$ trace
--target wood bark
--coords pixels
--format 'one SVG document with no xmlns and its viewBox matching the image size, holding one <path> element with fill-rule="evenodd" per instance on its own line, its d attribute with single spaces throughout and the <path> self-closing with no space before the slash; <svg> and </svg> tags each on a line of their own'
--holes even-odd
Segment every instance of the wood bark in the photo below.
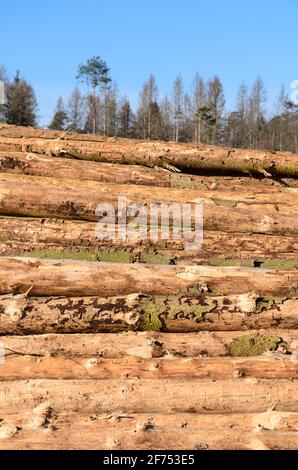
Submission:
<svg viewBox="0 0 298 470">
<path fill-rule="evenodd" d="M 129 450 L 133 449 L 148 450 L 191 450 L 205 450 L 209 449 L 236 450 L 297 449 L 297 413 L 270 411 L 264 413 L 250 414 L 234 414 L 230 415 L 214 414 L 210 415 L 186 413 L 172 414 L 154 414 L 149 416 L 145 414 L 116 415 L 63 412 L 56 412 L 45 403 L 30 409 L 22 408 L 19 413 L 1 413 L 2 423 L 0 429 L 0 449 L 38 450 L 51 449 L 77 450 L 81 449 L 86 450 Z"/>
<path fill-rule="evenodd" d="M 241 378 L 228 380 L 192 379 L 174 380 L 162 379 L 126 379 L 118 378 L 110 380 L 92 380 L 88 379 L 78 380 L 25 380 L 0 382 L 0 408 L 7 413 L 15 412 L 16 408 L 28 407 L 33 408 L 38 404 L 47 403 L 56 412 L 62 412 L 72 411 L 88 413 L 151 413 L 221 413 L 225 414 L 234 413 L 254 413 L 265 412 L 274 404 L 276 411 L 296 412 L 298 405 L 298 380 Z"/>
<path fill-rule="evenodd" d="M 0 335 L 15 334 L 19 335 L 30 334 L 57 333 L 84 333 L 134 331 L 144 331 L 151 330 L 156 331 L 175 332 L 216 331 L 260 329 L 271 328 L 298 329 L 298 319 L 297 314 L 298 298 L 263 298 L 251 293 L 236 295 L 214 297 L 198 294 L 194 295 L 162 296 L 150 297 L 137 294 L 109 298 L 87 297 L 74 298 L 60 297 L 32 298 L 25 295 L 4 296 L 0 297 Z"/>
<path fill-rule="evenodd" d="M 207 331 L 192 333 L 181 333 L 177 334 L 156 332 L 127 332 L 116 334 L 105 333 L 95 334 L 51 334 L 16 336 L 1 336 L 2 348 L 6 357 L 23 356 L 43 356 L 60 357 L 83 358 L 90 357 L 110 359 L 128 357 L 137 357 L 145 359 L 164 357 L 194 357 L 225 356 L 229 355 L 229 348 L 234 341 L 244 336 L 254 337 L 258 334 L 267 338 L 281 338 L 282 340 L 278 349 L 288 353 L 293 353 L 294 342 L 298 337 L 298 332 L 293 329 L 274 329 L 238 331 L 223 331 L 213 332 Z"/>
<path fill-rule="evenodd" d="M 225 294 L 254 293 L 259 297 L 268 295 L 277 296 L 296 296 L 298 283 L 298 270 L 279 270 L 256 268 L 196 266 L 171 266 L 85 262 L 72 260 L 45 260 L 29 258 L 18 258 L 0 257 L 0 294 L 20 294 L 30 292 L 30 296 L 108 296 L 133 294 L 137 292 L 149 295 L 187 294 L 192 289 L 198 295 L 203 292 L 208 292 Z"/>
</svg>

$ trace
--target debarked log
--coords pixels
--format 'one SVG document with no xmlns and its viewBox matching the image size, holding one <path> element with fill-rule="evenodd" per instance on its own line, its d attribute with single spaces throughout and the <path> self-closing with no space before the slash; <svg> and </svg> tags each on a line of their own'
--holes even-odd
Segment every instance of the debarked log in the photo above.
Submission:
<svg viewBox="0 0 298 470">
<path fill-rule="evenodd" d="M 206 379 L 148 379 L 130 378 L 118 379 L 96 380 L 85 379 L 79 380 L 24 380 L 0 382 L 0 409 L 8 413 L 14 412 L 25 407 L 34 407 L 38 404 L 46 403 L 57 412 L 62 412 L 72 411 L 88 413 L 166 413 L 178 413 L 182 412 L 195 413 L 253 413 L 264 412 L 274 405 L 276 411 L 296 412 L 298 405 L 298 381 L 285 379 L 268 379 L 242 378 L 226 380 Z"/>
<path fill-rule="evenodd" d="M 90 357 L 99 358 L 111 358 L 136 357 L 145 359 L 165 357 L 195 357 L 226 356 L 236 353 L 239 357 L 244 354 L 262 354 L 270 348 L 286 354 L 292 354 L 296 349 L 296 342 L 298 338 L 298 332 L 294 329 L 275 329 L 269 329 L 238 331 L 220 331 L 214 332 L 206 331 L 190 333 L 166 333 L 150 331 L 146 332 L 135 332 L 86 334 L 50 334 L 15 336 L 4 336 L 0 337 L 2 351 L 5 357 L 24 356 L 29 355 L 33 357 L 39 357 L 44 356 L 82 358 Z"/>
<path fill-rule="evenodd" d="M 41 137 L 34 131 L 22 138 L 17 129 L 7 130 L 2 133 L 1 142 L 3 146 L 20 144 L 22 151 L 73 158 L 125 164 L 135 164 L 147 166 L 161 166 L 166 168 L 171 167 L 175 169 L 190 172 L 206 172 L 245 173 L 272 175 L 279 175 L 297 177 L 298 171 L 298 155 L 279 152 L 245 150 L 228 148 L 223 148 L 201 144 L 184 144 L 168 142 L 146 141 L 127 139 L 81 137 L 60 133 L 56 139 L 52 134 L 47 139 L 45 131 Z"/>
<path fill-rule="evenodd" d="M 254 293 L 216 297 L 194 293 L 186 295 L 146 296 L 138 294 L 108 298 L 88 297 L 77 297 L 73 298 L 61 297 L 34 298 L 23 295 L 0 296 L 0 335 L 13 334 L 17 335 L 55 333 L 84 333 L 134 331 L 193 332 L 198 331 L 229 331 L 273 328 L 298 329 L 297 298 L 289 298 L 259 297 Z M 275 338 L 265 341 L 263 334 L 257 338 L 243 338 L 241 343 L 233 345 L 239 350 L 248 351 L 264 352 L 268 349 L 275 350 L 283 339 L 276 333 Z"/>
<path fill-rule="evenodd" d="M 298 418 L 296 413 L 269 410 L 263 413 L 249 414 L 248 413 L 227 415 L 219 414 L 197 414 L 185 413 L 163 414 L 153 414 L 149 416 L 145 414 L 110 414 L 62 412 L 58 412 L 47 403 L 43 403 L 32 408 L 21 408 L 18 413 L 1 412 L 0 439 L 0 449 L 37 450 L 51 449 L 68 450 L 73 449 L 92 450 L 96 449 L 111 450 L 137 449 L 141 450 L 188 449 L 200 450 L 223 449 L 228 450 L 243 449 L 259 450 L 276 449 L 297 449 Z"/>
<path fill-rule="evenodd" d="M 67 181 L 62 188 L 58 180 L 52 180 L 47 178 L 27 177 L 5 174 L 0 174 L 0 214 L 7 215 L 76 219 L 99 222 L 104 217 L 102 222 L 115 225 L 124 223 L 144 226 L 146 231 L 147 227 L 170 226 L 181 227 L 182 214 L 187 215 L 186 223 L 197 231 L 201 228 L 202 222 L 204 230 L 216 230 L 230 232 L 246 232 L 285 235 L 298 235 L 298 216 L 294 214 L 290 217 L 277 212 L 274 204 L 261 202 L 255 204 L 250 200 L 238 207 L 234 201 L 203 199 L 190 200 L 187 196 L 175 201 L 170 192 L 161 201 L 157 196 L 147 197 L 143 194 L 129 196 L 127 189 L 129 185 L 114 185 L 114 191 L 106 186 L 100 190 L 76 187 L 76 181 Z M 296 211 L 294 202 L 289 207 Z M 165 208 L 167 213 L 160 214 Z"/>
<path fill-rule="evenodd" d="M 196 295 L 207 292 L 219 295 L 231 294 L 254 293 L 259 297 L 268 295 L 277 296 L 296 296 L 298 289 L 298 270 L 278 270 L 258 268 L 201 266 L 171 266 L 136 264 L 101 263 L 70 260 L 46 260 L 30 258 L 20 258 L 0 257 L 0 294 L 23 294 L 29 292 L 31 296 L 99 296 L 103 297 L 133 294 L 137 292 L 147 295 L 187 294 L 192 292 Z"/>
<path fill-rule="evenodd" d="M 191 234 L 183 231 L 180 238 L 174 238 L 171 231 L 167 238 L 162 238 L 159 242 L 155 242 L 149 229 L 145 235 L 141 229 L 131 230 L 125 230 L 125 239 L 114 237 L 111 230 L 110 236 L 103 240 L 97 239 L 97 223 L 73 220 L 8 217 L 1 216 L 0 221 L 0 249 L 2 255 L 14 255 L 43 250 L 45 257 L 50 250 L 60 252 L 62 257 L 76 257 L 76 252 L 85 252 L 88 259 L 87 253 L 96 254 L 100 250 L 102 256 L 97 258 L 104 260 L 104 252 L 126 253 L 136 255 L 143 254 L 159 254 L 162 250 L 166 250 L 168 257 L 186 258 L 188 256 L 205 259 L 227 258 L 258 259 L 297 259 L 298 245 L 298 237 L 270 235 L 263 233 L 233 233 L 205 230 L 203 236 L 203 244 L 200 250 L 185 250 L 186 242 L 191 239 Z M 275 224 L 272 228 L 274 233 Z"/>
<path fill-rule="evenodd" d="M 1 366 L 1 372 L 0 381 L 10 381 L 30 379 L 51 379 L 74 380 L 91 379 L 98 380 L 122 378 L 157 379 L 166 379 L 170 380 L 177 379 L 231 379 L 239 377 L 250 377 L 270 379 L 298 379 L 298 364 L 288 356 L 273 353 L 268 356 L 263 356 L 251 358 L 233 358 L 229 357 L 213 358 L 176 358 L 146 359 L 132 357 L 117 359 L 86 358 L 82 359 L 69 357 L 41 357 L 24 356 L 6 357 Z"/>
<path fill-rule="evenodd" d="M 256 178 L 245 176 L 222 176 L 190 175 L 172 172 L 163 168 L 157 167 L 153 168 L 143 167 L 139 165 L 127 165 L 60 158 L 31 153 L 7 151 L 0 151 L 0 172 L 21 174 L 33 176 L 51 177 L 74 180 L 82 181 L 84 180 L 97 181 L 105 183 L 132 184 L 194 190 L 194 189 L 209 191 L 215 195 L 221 191 L 229 191 L 246 192 L 251 191 L 276 192 L 287 187 L 298 187 L 298 181 L 294 179 L 282 181 L 264 177 Z"/>
<path fill-rule="evenodd" d="M 4 173 L 0 173 L 0 180 L 3 197 L 14 187 L 16 192 L 17 187 L 25 188 L 30 195 L 30 186 L 33 190 L 45 191 L 51 196 L 53 190 L 64 192 L 65 196 L 73 191 L 82 197 L 88 193 L 91 201 L 99 201 L 106 196 L 106 202 L 114 201 L 120 196 L 127 198 L 127 203 L 140 203 L 140 197 L 143 204 L 167 204 L 174 203 L 194 205 L 201 202 L 216 208 L 244 209 L 275 214 L 279 212 L 284 215 L 298 215 L 296 204 L 298 188 L 279 188 L 262 191 L 262 187 L 258 190 L 238 191 L 227 190 L 214 192 L 209 190 L 170 188 L 146 186 L 146 185 L 105 183 L 97 181 L 55 178 Z"/>
</svg>

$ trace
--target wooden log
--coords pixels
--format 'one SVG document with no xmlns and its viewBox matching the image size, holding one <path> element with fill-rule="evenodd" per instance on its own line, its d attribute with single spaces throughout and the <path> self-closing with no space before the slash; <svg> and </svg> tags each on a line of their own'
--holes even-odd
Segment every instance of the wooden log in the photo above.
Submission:
<svg viewBox="0 0 298 470">
<path fill-rule="evenodd" d="M 52 180 L 48 178 L 27 177 L 5 174 L 0 174 L 0 215 L 13 215 L 75 219 L 79 219 L 98 222 L 100 218 L 96 210 L 99 204 L 108 204 L 116 213 L 115 221 L 118 222 L 118 216 L 122 215 L 127 223 L 127 214 L 125 210 L 119 209 L 119 196 L 126 196 L 127 207 L 133 204 L 140 204 L 140 195 L 135 192 L 133 196 L 129 196 L 130 185 L 115 185 L 114 192 L 106 186 L 97 190 L 86 188 L 81 190 L 75 182 L 68 181 L 63 183 L 63 189 L 60 184 L 62 180 Z M 232 208 L 229 200 L 227 208 L 224 201 L 207 199 L 196 199 L 196 201 L 203 201 L 204 230 L 215 230 L 231 232 L 247 232 L 286 235 L 298 235 L 298 219 L 297 215 L 290 217 L 277 213 L 274 204 L 262 201 L 252 204 L 248 200 L 245 208 L 234 207 L 236 203 L 232 200 Z M 158 199 L 154 196 L 146 198 L 144 205 L 147 219 L 152 222 L 152 226 L 157 226 L 151 218 L 152 210 L 156 216 L 161 208 L 160 204 L 189 204 L 192 212 L 191 222 L 194 226 L 199 223 L 195 209 L 195 200 L 190 201 L 187 196 L 176 201 L 169 195 L 162 200 Z M 295 203 L 287 207 L 295 208 Z M 146 197 L 144 192 L 142 198 Z"/>
<path fill-rule="evenodd" d="M 298 404 L 298 380 L 241 378 L 228 380 L 188 379 L 183 380 L 153 379 L 122 379 L 118 378 L 110 380 L 92 380 L 88 379 L 80 380 L 33 380 L 0 382 L 0 409 L 4 409 L 8 413 L 26 407 L 35 407 L 37 403 L 41 404 L 46 402 L 55 412 L 62 412 L 72 411 L 88 413 L 166 413 L 178 413 L 182 412 L 195 413 L 254 413 L 265 412 L 274 403 L 276 411 L 296 412 Z"/>
<path fill-rule="evenodd" d="M 29 355 L 37 357 L 42 356 L 79 358 L 91 357 L 108 359 L 128 357 L 137 357 L 145 359 L 164 357 L 193 357 L 226 356 L 230 354 L 230 347 L 238 340 L 244 336 L 252 338 L 259 336 L 273 339 L 282 338 L 277 349 L 288 353 L 293 353 L 293 343 L 298 338 L 298 333 L 293 329 L 268 329 L 261 330 L 236 331 L 225 331 L 211 332 L 207 331 L 192 333 L 181 333 L 177 334 L 154 332 L 127 332 L 116 334 L 105 333 L 95 334 L 50 334 L 18 336 L 2 336 L 0 340 L 6 357 L 23 356 Z"/>
<path fill-rule="evenodd" d="M 118 332 L 130 330 L 137 331 L 189 332 L 202 331 L 229 331 L 273 328 L 298 329 L 297 305 L 298 299 L 283 297 L 274 298 L 259 297 L 253 293 L 246 294 L 223 296 L 208 296 L 198 293 L 170 295 L 150 297 L 137 294 L 109 298 L 87 297 L 72 298 L 66 297 L 56 297 L 36 298 L 23 295 L 10 295 L 0 297 L 0 335 L 12 334 L 16 335 L 53 333 L 75 333 Z M 269 344 L 279 344 L 275 341 L 269 341 Z"/>
<path fill-rule="evenodd" d="M 30 185 L 36 189 L 48 191 L 53 187 L 58 191 L 65 191 L 69 192 L 75 190 L 88 191 L 90 199 L 98 201 L 99 197 L 108 194 L 113 200 L 113 197 L 124 196 L 133 203 L 139 201 L 140 196 L 145 200 L 147 204 L 167 203 L 176 202 L 182 204 L 193 204 L 203 201 L 207 205 L 216 207 L 265 211 L 275 214 L 278 212 L 285 214 L 298 214 L 296 207 L 297 191 L 295 188 L 277 188 L 274 190 L 244 191 L 238 192 L 229 190 L 225 191 L 219 191 L 199 190 L 171 188 L 171 191 L 164 187 L 156 187 L 132 184 L 122 184 L 104 183 L 97 181 L 88 181 L 32 176 L 4 173 L 0 173 L 0 181 L 3 186 L 3 195 L 9 191 L 10 185 L 27 187 L 27 192 L 30 193 L 28 186 Z M 110 202 L 108 198 L 106 202 Z"/>
<path fill-rule="evenodd" d="M 199 255 L 197 251 L 191 250 L 169 250 L 171 249 L 160 250 L 143 246 L 134 248 L 121 246 L 117 248 L 108 244 L 103 243 L 101 247 L 72 246 L 68 248 L 58 245 L 42 243 L 23 243 L 11 241 L 0 243 L 0 256 L 12 256 L 31 257 L 43 259 L 70 259 L 77 260 L 110 262 L 131 263 L 140 263 L 158 265 L 174 265 L 189 266 L 194 265 L 227 266 L 260 267 L 272 269 L 298 269 L 297 252 L 291 252 L 272 254 L 274 253 L 264 251 L 259 253 L 248 251 L 234 252 L 224 252 L 223 249 L 216 257 L 214 252 L 203 251 Z"/>
<path fill-rule="evenodd" d="M 0 449 L 37 450 L 51 449 L 62 450 L 80 449 L 87 450 L 128 450 L 132 449 L 143 450 L 187 450 L 191 449 L 198 450 L 217 449 L 234 450 L 297 449 L 297 413 L 269 411 L 264 413 L 254 414 L 211 415 L 184 413 L 166 414 L 154 414 L 149 416 L 145 414 L 115 415 L 62 412 L 58 413 L 45 403 L 30 409 L 21 409 L 19 413 L 1 413 L 2 422 L 0 429 Z"/>
<path fill-rule="evenodd" d="M 56 379 L 71 380 L 90 379 L 99 380 L 119 378 L 160 379 L 224 379 L 228 380 L 239 377 L 250 377 L 270 379 L 298 379 L 298 367 L 291 358 L 282 354 L 269 353 L 270 357 L 238 358 L 223 357 L 215 358 L 177 358 L 173 360 L 168 358 L 154 359 L 147 359 L 131 357 L 118 359 L 102 359 L 89 357 L 84 359 L 63 357 L 41 357 L 24 356 L 6 357 L 4 362 L 1 366 L 1 381 L 10 381 L 30 379 Z"/>
<path fill-rule="evenodd" d="M 133 233 L 128 230 L 126 240 L 117 239 L 113 241 L 96 239 L 96 223 L 71 220 L 23 218 L 7 217 L 1 216 L 0 221 L 0 255 L 15 255 L 36 250 L 47 250 L 52 249 L 57 251 L 57 257 L 59 250 L 64 251 L 67 258 L 67 250 L 70 250 L 70 257 L 75 257 L 76 251 L 89 251 L 96 254 L 100 250 L 121 250 L 137 255 L 144 253 L 162 255 L 166 253 L 161 253 L 165 248 L 169 258 L 175 257 L 179 259 L 189 257 L 185 247 L 186 238 L 176 239 L 170 236 L 159 244 L 153 242 L 149 231 L 145 239 L 141 231 Z M 204 234 L 203 245 L 200 251 L 189 252 L 189 256 L 213 261 L 217 258 L 270 259 L 297 259 L 298 245 L 298 237 L 248 233 L 231 233 L 205 230 Z"/>
<path fill-rule="evenodd" d="M 259 178 L 230 176 L 222 176 L 190 175 L 178 173 L 173 173 L 165 169 L 157 167 L 153 168 L 143 167 L 139 165 L 126 165 L 60 158 L 37 154 L 21 152 L 0 151 L 0 171 L 4 172 L 34 176 L 51 177 L 75 180 L 90 180 L 108 183 L 129 184 L 176 188 L 194 190 L 207 190 L 215 194 L 220 191 L 267 191 L 274 192 L 287 187 L 295 187 L 296 180 L 283 181 L 271 179 L 264 176 Z"/>
<path fill-rule="evenodd" d="M 186 294 L 192 291 L 198 296 L 202 292 L 208 292 L 225 294 L 254 293 L 257 297 L 269 295 L 274 296 L 289 296 L 293 297 L 297 294 L 298 278 L 298 272 L 294 270 L 273 270 L 257 268 L 196 266 L 169 266 L 134 264 L 101 263 L 66 260 L 44 260 L 28 258 L 18 258 L 0 257 L 0 294 L 19 294 L 30 292 L 30 296 L 103 296 L 126 295 L 138 292 L 148 295 Z"/>
<path fill-rule="evenodd" d="M 6 145 L 21 142 L 22 150 L 29 152 L 82 159 L 101 161 L 113 163 L 134 164 L 149 166 L 173 166 L 180 170 L 190 172 L 205 172 L 246 173 L 297 177 L 298 171 L 298 155 L 279 152 L 259 151 L 223 148 L 201 144 L 180 144 L 169 142 L 145 141 L 113 138 L 83 139 L 78 140 L 64 134 L 58 134 L 63 138 L 53 139 L 42 138 L 29 135 L 21 140 L 14 131 L 11 137 L 1 137 L 2 144 Z"/>
</svg>

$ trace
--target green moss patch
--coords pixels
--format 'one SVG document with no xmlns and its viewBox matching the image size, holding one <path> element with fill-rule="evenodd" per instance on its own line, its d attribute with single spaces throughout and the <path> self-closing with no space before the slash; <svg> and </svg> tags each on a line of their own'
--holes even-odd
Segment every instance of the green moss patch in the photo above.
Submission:
<svg viewBox="0 0 298 470">
<path fill-rule="evenodd" d="M 97 260 L 102 262 L 121 263 L 132 263 L 133 261 L 133 257 L 132 253 L 122 250 L 101 250 L 103 251 L 98 251 L 97 256 Z"/>
<path fill-rule="evenodd" d="M 91 251 L 83 250 L 78 251 L 65 249 L 61 250 L 57 249 L 39 249 L 24 253 L 24 256 L 35 258 L 46 259 L 68 259 L 88 261 L 97 261 L 97 254 Z"/>
<path fill-rule="evenodd" d="M 192 320 L 195 322 L 199 322 L 204 321 L 204 316 L 214 308 L 214 304 L 212 302 L 203 306 L 198 298 L 192 298 L 175 295 L 166 296 L 146 297 L 141 303 L 140 312 L 142 319 L 139 325 L 139 330 L 144 331 L 160 331 L 163 325 L 162 321 L 163 319 L 174 320 Z"/>
<path fill-rule="evenodd" d="M 147 264 L 148 264 L 169 265 L 171 261 L 171 256 L 167 255 L 160 255 L 156 254 L 153 252 L 146 252 L 141 254 L 141 261 Z"/>
<path fill-rule="evenodd" d="M 230 343 L 228 347 L 228 351 L 229 355 L 234 356 L 242 357 L 257 356 L 262 354 L 267 351 L 275 351 L 282 340 L 280 337 L 268 337 L 257 334 L 255 335 L 247 335 L 239 337 L 235 339 Z"/>
<path fill-rule="evenodd" d="M 162 300 L 149 298 L 145 298 L 141 304 L 141 308 L 142 318 L 138 328 L 142 331 L 160 331 L 162 327 L 162 324 L 159 317 L 164 311 L 163 304 Z"/>
</svg>

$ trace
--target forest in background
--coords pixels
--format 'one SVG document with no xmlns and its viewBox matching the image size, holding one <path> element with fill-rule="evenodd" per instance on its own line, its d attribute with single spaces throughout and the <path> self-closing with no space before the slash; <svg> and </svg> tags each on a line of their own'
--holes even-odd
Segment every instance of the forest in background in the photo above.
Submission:
<svg viewBox="0 0 298 470">
<path fill-rule="evenodd" d="M 198 72 L 194 77 L 191 89 L 186 92 L 181 75 L 175 79 L 170 93 L 160 97 L 157 83 L 153 74 L 148 78 L 140 91 L 137 109 L 133 109 L 128 97 L 121 95 L 116 84 L 112 81 L 107 64 L 98 56 L 80 65 L 77 73 L 78 86 L 74 89 L 66 103 L 59 96 L 53 117 L 48 128 L 60 130 L 72 130 L 77 132 L 152 140 L 159 140 L 213 144 L 242 148 L 298 152 L 298 105 L 291 100 L 283 85 L 277 95 L 273 113 L 269 114 L 267 109 L 266 90 L 264 82 L 258 76 L 250 90 L 244 82 L 239 87 L 235 101 L 235 108 L 231 111 L 226 110 L 223 85 L 218 75 L 206 81 Z M 6 70 L 2 67 L 0 71 L 0 79 L 5 85 L 5 102 L 0 107 L 0 120 L 12 124 L 30 126 L 37 126 L 37 100 L 32 86 L 17 72 L 12 80 L 8 80 Z M 84 83 L 87 92 L 82 91 L 78 83 Z"/>
</svg>

